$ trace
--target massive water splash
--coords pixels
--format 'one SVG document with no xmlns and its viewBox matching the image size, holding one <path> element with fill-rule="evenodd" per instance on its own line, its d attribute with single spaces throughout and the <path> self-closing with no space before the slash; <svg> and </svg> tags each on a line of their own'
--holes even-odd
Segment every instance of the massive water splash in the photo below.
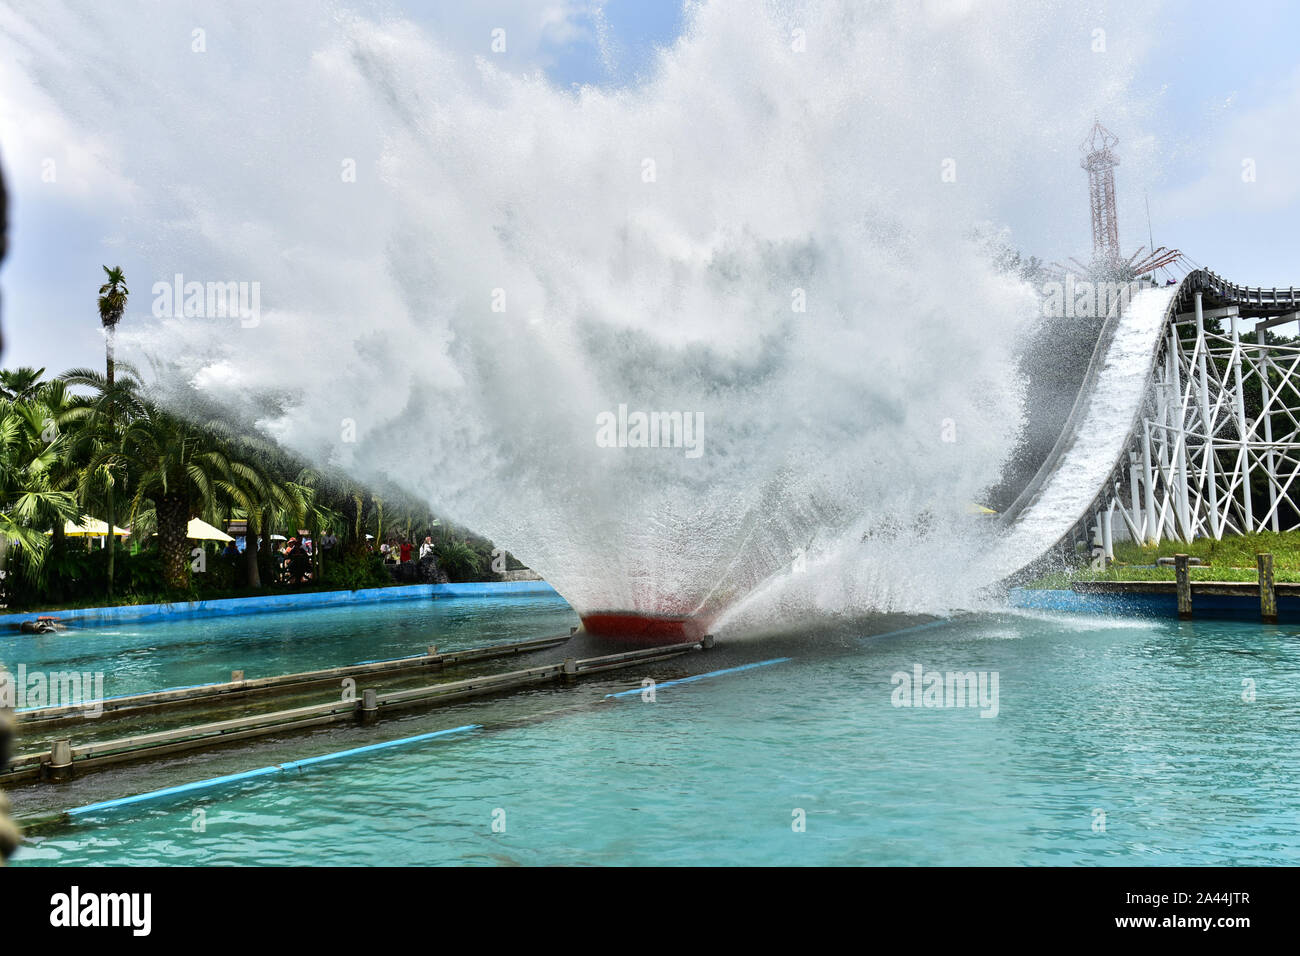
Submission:
<svg viewBox="0 0 1300 956">
<path fill-rule="evenodd" d="M 256 414 L 263 428 L 291 447 L 365 478 L 384 476 L 506 547 L 544 576 L 580 611 L 682 616 L 748 628 L 792 615 L 941 610 L 969 604 L 991 577 L 980 561 L 987 529 L 968 513 L 1014 448 L 1023 411 L 1012 351 L 1036 304 L 1031 290 L 994 270 L 971 232 L 1031 181 L 1034 150 L 1069 139 L 1099 105 L 1116 110 L 1124 73 L 1118 53 L 1102 66 L 1088 44 L 1094 24 L 1067 5 L 817 2 L 690 6 L 686 33 L 637 86 L 567 90 L 493 63 L 487 35 L 471 57 L 432 27 L 354 7 L 324 19 L 310 6 L 236 4 L 203 11 L 204 52 L 192 50 L 196 16 L 167 6 L 101 13 L 43 5 L 5 12 L 6 47 L 77 139 L 94 143 L 129 215 L 117 237 L 154 280 L 259 282 L 261 312 L 254 319 L 128 315 L 123 340 L 154 360 L 161 386 L 182 404 L 189 388 Z M 698 426 L 689 447 L 637 447 L 637 432 L 600 433 L 602 420 L 671 412 Z"/>
</svg>

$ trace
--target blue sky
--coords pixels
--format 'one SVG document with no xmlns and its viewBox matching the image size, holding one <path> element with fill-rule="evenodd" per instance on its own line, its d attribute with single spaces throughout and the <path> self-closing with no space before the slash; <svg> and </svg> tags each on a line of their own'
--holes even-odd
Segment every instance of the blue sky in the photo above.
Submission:
<svg viewBox="0 0 1300 956">
<path fill-rule="evenodd" d="M 94 300 L 102 263 L 131 265 L 129 253 L 115 251 L 108 236 L 119 224 L 98 218 L 85 194 L 71 201 L 44 188 L 36 169 L 15 170 L 7 159 L 5 137 L 0 134 L 0 163 L 5 164 L 11 207 L 11 251 L 0 272 L 5 341 L 4 366 L 41 365 L 53 371 L 81 365 L 102 365 L 102 337 L 97 327 Z M 466 50 L 479 49 L 494 27 L 508 23 L 510 66 L 541 71 L 557 86 L 592 84 L 614 87 L 636 83 L 653 67 L 656 48 L 673 44 L 684 26 L 682 3 L 640 0 L 541 0 L 489 0 L 473 4 L 396 4 L 392 12 L 419 23 L 435 35 L 452 37 L 455 44 Z M 0 71 L 0 133 L 13 140 L 27 132 L 27 116 L 12 110 L 5 124 L 4 75 Z M 539 19 L 553 17 L 555 9 L 563 12 L 565 28 L 539 25 Z M 23 92 L 12 89 L 10 107 Z M 127 268 L 128 279 L 142 270 Z"/>
<path fill-rule="evenodd" d="M 1147 243 L 1146 201 L 1156 243 L 1179 247 L 1196 261 L 1242 283 L 1265 285 L 1300 283 L 1295 222 L 1300 208 L 1300 64 L 1294 41 L 1300 33 L 1300 7 L 1278 0 L 1250 0 L 1228 8 L 1209 0 L 1168 4 L 1135 35 L 1126 4 L 1097 4 L 1096 15 L 1114 49 L 1138 42 L 1143 48 L 1128 87 L 1134 114 L 1117 119 L 1122 163 L 1117 172 L 1122 246 L 1129 251 Z M 45 124 L 23 110 L 22 91 L 0 63 L 0 145 L 13 196 L 12 254 L 0 271 L 7 348 L 3 363 L 43 365 L 53 370 L 102 362 L 102 343 L 95 319 L 94 296 L 101 262 L 140 267 L 137 250 L 119 250 L 111 237 L 122 234 L 120 212 L 98 208 L 94 196 L 71 189 L 56 197 L 41 184 L 37 168 L 9 143 Z M 458 46 L 472 49 L 497 23 L 509 23 L 514 68 L 540 71 L 555 85 L 633 85 L 654 69 L 656 48 L 674 42 L 686 22 L 681 3 L 628 0 L 493 0 L 476 5 L 393 8 Z M 1028 163 L 1061 163 L 1066 187 L 1056 196 L 1033 195 L 997 211 L 1020 249 L 1049 260 L 1088 254 L 1087 184 L 1075 148 L 1087 130 L 1080 128 L 1075 142 L 1062 142 L 1059 155 L 1028 157 Z M 1242 181 L 1246 162 L 1255 169 L 1254 181 Z M 932 0 L 960 5 L 968 0 Z"/>
<path fill-rule="evenodd" d="M 1300 116 L 1300 57 L 1294 41 L 1300 33 L 1300 6 L 1285 0 L 1257 0 L 1229 5 L 1209 0 L 1193 0 L 1170 8 L 1151 54 L 1145 61 L 1133 87 L 1155 104 L 1150 131 L 1162 144 L 1159 173 L 1148 183 L 1132 181 L 1122 165 L 1117 172 L 1117 188 L 1131 200 L 1149 189 L 1156 242 L 1181 248 L 1197 261 L 1234 280 L 1251 285 L 1289 285 L 1300 282 L 1300 244 L 1295 235 L 1300 147 L 1296 121 Z M 1146 222 L 1121 219 L 1121 238 L 1126 248 L 1146 239 Z M 1242 160 L 1256 159 L 1257 182 L 1242 182 Z"/>
<path fill-rule="evenodd" d="M 654 47 L 669 45 L 677 38 L 684 24 L 681 4 L 672 0 L 649 2 L 634 0 L 613 0 L 603 7 L 603 18 L 607 31 L 607 41 L 617 53 L 617 60 L 609 64 L 603 62 L 598 44 L 581 40 L 554 50 L 555 62 L 547 72 L 559 83 L 598 84 L 613 82 L 634 82 L 638 76 L 652 67 Z M 616 65 L 617 69 L 610 71 L 609 65 Z"/>
</svg>

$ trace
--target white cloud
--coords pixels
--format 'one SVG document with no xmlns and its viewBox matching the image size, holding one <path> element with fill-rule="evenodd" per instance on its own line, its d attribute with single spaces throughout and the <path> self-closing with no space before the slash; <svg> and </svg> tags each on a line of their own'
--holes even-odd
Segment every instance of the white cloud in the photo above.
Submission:
<svg viewBox="0 0 1300 956">
<path fill-rule="evenodd" d="M 1278 215 L 1300 199 L 1300 84 L 1300 67 L 1279 81 L 1272 97 L 1253 108 L 1239 111 L 1230 120 L 1216 124 L 1214 140 L 1195 144 L 1202 161 L 1203 175 L 1191 184 L 1169 191 L 1164 197 L 1171 215 L 1192 218 L 1222 218 L 1225 222 L 1244 212 L 1269 211 Z"/>
</svg>

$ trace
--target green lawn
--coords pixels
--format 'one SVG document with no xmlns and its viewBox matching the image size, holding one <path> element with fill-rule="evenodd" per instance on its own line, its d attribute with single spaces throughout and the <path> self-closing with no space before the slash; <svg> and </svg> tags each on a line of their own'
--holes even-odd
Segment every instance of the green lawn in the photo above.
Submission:
<svg viewBox="0 0 1300 956">
<path fill-rule="evenodd" d="M 1274 557 L 1275 580 L 1279 582 L 1300 582 L 1300 531 L 1276 533 L 1266 532 L 1226 537 L 1222 540 L 1202 539 L 1192 542 L 1165 541 L 1156 546 L 1144 546 L 1129 542 L 1115 542 L 1115 561 L 1104 573 L 1083 568 L 1071 573 L 1054 573 L 1042 576 L 1025 586 L 1033 588 L 1067 588 L 1076 581 L 1143 581 L 1174 580 L 1175 572 L 1172 566 L 1165 568 L 1135 567 L 1154 564 L 1157 558 L 1182 553 L 1202 559 L 1202 566 L 1190 568 L 1191 581 L 1257 581 L 1255 554 L 1262 552 L 1272 553 Z"/>
</svg>

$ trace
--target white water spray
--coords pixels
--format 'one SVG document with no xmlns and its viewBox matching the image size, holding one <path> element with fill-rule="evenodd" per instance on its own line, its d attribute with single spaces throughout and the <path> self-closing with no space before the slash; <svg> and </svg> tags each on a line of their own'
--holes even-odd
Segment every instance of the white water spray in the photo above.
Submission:
<svg viewBox="0 0 1300 956">
<path fill-rule="evenodd" d="M 510 550 L 544 576 L 581 612 L 696 613 L 745 625 L 763 617 L 890 610 L 940 611 L 969 604 L 991 576 L 981 561 L 987 530 L 968 514 L 1015 446 L 1022 412 L 1012 353 L 1036 306 L 1030 289 L 993 271 L 970 234 L 1031 179 L 1026 157 L 1079 128 L 1100 104 L 1117 110 L 1124 69 L 1117 56 L 1102 67 L 1088 48 L 1089 18 L 1066 5 L 941 3 L 692 5 L 687 32 L 636 88 L 561 90 L 537 75 L 510 73 L 492 63 L 486 42 L 471 56 L 442 42 L 435 28 L 357 7 L 323 19 L 314 6 L 237 4 L 204 14 L 205 51 L 191 50 L 192 13 L 155 5 L 102 15 L 43 4 L 5 10 L 6 49 L 75 135 L 97 144 L 129 215 L 117 236 L 150 279 L 258 282 L 259 321 L 128 315 L 121 342 L 156 360 L 162 388 L 182 403 L 187 388 L 256 413 L 268 433 L 316 460 L 395 482 Z M 701 421 L 699 452 L 598 440 L 598 422 L 621 407 Z"/>
</svg>

